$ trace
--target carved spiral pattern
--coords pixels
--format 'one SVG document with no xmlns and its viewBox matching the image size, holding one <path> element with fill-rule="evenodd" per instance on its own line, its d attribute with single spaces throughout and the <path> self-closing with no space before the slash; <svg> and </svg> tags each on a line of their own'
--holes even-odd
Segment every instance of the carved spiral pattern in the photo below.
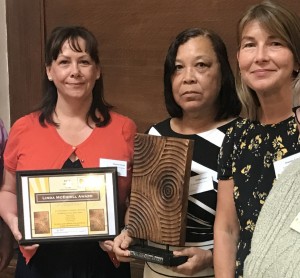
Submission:
<svg viewBox="0 0 300 278">
<path fill-rule="evenodd" d="M 175 138 L 137 134 L 135 140 L 133 176 L 131 194 L 129 213 L 129 231 L 133 237 L 151 240 L 155 242 L 173 245 L 180 245 L 184 237 L 184 226 L 187 203 L 189 173 L 192 156 L 192 146 L 189 140 Z"/>
</svg>

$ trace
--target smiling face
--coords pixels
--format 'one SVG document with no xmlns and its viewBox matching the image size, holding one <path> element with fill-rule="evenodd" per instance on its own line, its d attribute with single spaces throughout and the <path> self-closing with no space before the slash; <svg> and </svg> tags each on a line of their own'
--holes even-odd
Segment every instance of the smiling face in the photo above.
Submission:
<svg viewBox="0 0 300 278">
<path fill-rule="evenodd" d="M 287 92 L 290 88 L 292 77 L 292 72 L 298 68 L 294 61 L 294 57 L 292 51 L 288 47 L 285 41 L 269 33 L 258 21 L 254 20 L 249 22 L 245 27 L 242 33 L 240 47 L 237 55 L 241 77 L 248 86 L 259 94 L 262 93 L 266 93 Z"/>
<path fill-rule="evenodd" d="M 63 98 L 67 100 L 77 99 L 81 100 L 88 99 L 92 99 L 92 91 L 94 87 L 96 79 L 100 78 L 100 70 L 88 53 L 84 52 L 85 48 L 85 41 L 79 37 L 78 40 L 78 45 L 82 51 L 80 52 L 75 51 L 71 48 L 68 40 L 65 41 L 56 60 L 52 61 L 51 65 L 46 67 L 48 79 L 53 81 L 57 89 L 58 99 Z"/>
<path fill-rule="evenodd" d="M 189 39 L 186 43 L 182 44 L 178 49 L 175 61 L 175 71 L 172 77 L 172 89 L 174 98 L 176 102 L 182 109 L 184 114 L 189 112 L 194 113 L 203 113 L 203 111 L 216 111 L 216 100 L 220 90 L 221 84 L 221 72 L 219 63 L 211 42 L 209 38 L 202 36 L 193 38 Z"/>
</svg>

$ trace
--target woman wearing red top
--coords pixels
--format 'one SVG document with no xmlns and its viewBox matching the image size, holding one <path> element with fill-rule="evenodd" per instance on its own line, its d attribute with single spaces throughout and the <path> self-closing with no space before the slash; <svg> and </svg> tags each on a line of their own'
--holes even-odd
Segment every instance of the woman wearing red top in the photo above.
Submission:
<svg viewBox="0 0 300 278">
<path fill-rule="evenodd" d="M 133 156 L 133 143 L 136 127 L 133 121 L 126 117 L 111 111 L 111 106 L 104 101 L 102 79 L 97 42 L 94 36 L 89 31 L 82 27 L 57 27 L 51 34 L 45 49 L 46 78 L 44 95 L 40 108 L 36 111 L 19 119 L 13 126 L 10 133 L 4 155 L 4 179 L 2 189 L 0 193 L 0 214 L 11 230 L 16 240 L 20 240 L 22 236 L 18 228 L 16 193 L 16 170 L 30 170 L 92 167 L 107 166 L 102 164 L 103 159 L 111 161 L 121 160 L 126 169 L 118 179 L 120 218 L 120 225 L 123 224 L 126 199 L 130 191 Z M 106 251 L 110 250 L 110 241 L 103 243 L 93 242 L 78 242 L 54 244 L 43 244 L 26 247 L 21 246 L 16 271 L 16 278 L 44 278 L 49 277 L 62 278 L 125 277 L 130 277 L 130 269 L 128 264 L 122 264 L 118 268 L 114 267 Z"/>
</svg>

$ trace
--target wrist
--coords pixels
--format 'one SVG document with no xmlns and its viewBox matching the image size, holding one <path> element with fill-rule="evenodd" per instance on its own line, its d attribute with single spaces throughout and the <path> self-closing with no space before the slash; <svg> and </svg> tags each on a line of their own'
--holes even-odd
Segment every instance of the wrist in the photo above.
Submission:
<svg viewBox="0 0 300 278">
<path fill-rule="evenodd" d="M 207 255 L 207 261 L 208 267 L 213 267 L 213 249 L 208 249 L 207 252 L 208 250 Z"/>
<path fill-rule="evenodd" d="M 126 224 L 121 231 L 121 233 L 129 231 L 128 230 L 128 225 Z"/>
</svg>

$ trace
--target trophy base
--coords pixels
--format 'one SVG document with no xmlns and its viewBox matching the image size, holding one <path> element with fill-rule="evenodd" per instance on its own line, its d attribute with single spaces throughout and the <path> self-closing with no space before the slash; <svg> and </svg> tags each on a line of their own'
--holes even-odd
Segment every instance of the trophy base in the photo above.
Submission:
<svg viewBox="0 0 300 278">
<path fill-rule="evenodd" d="M 159 264 L 167 266 L 177 266 L 186 262 L 188 258 L 187 256 L 174 256 L 172 251 L 165 249 L 161 249 L 150 246 L 134 245 L 128 248 L 131 257 L 134 258 Z"/>
</svg>

